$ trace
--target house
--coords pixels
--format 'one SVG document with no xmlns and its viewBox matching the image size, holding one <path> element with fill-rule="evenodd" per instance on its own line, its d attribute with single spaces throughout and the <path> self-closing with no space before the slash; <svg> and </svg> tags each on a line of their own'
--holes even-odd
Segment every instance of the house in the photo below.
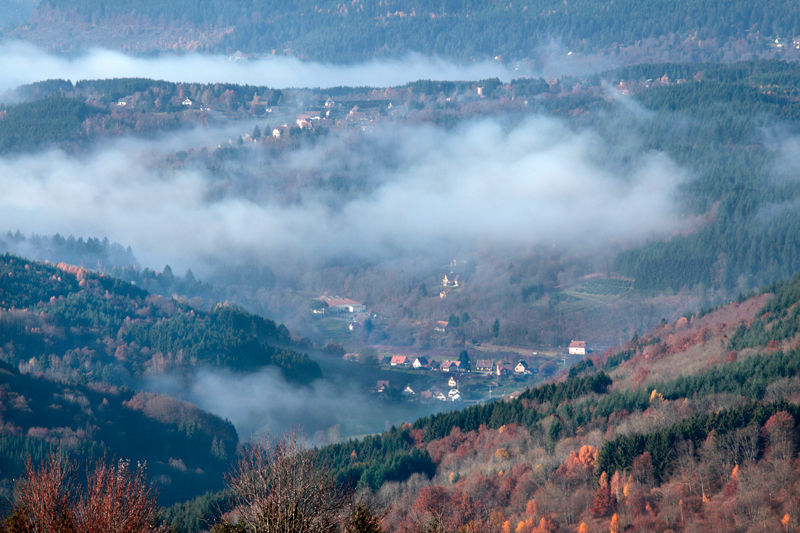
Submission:
<svg viewBox="0 0 800 533">
<path fill-rule="evenodd" d="M 508 365 L 504 363 L 497 363 L 496 368 L 496 372 L 497 376 L 501 377 L 503 376 L 507 376 L 511 374 L 511 370 L 510 365 Z"/>
<path fill-rule="evenodd" d="M 387 391 L 390 387 L 390 382 L 386 380 L 379 380 L 381 381 L 377 381 L 377 385 L 376 386 L 373 390 L 378 393 L 383 393 Z"/>
<path fill-rule="evenodd" d="M 404 356 L 403 356 L 395 355 L 397 356 L 392 356 L 390 363 L 391 366 L 408 366 L 408 358 Z"/>
<path fill-rule="evenodd" d="M 460 370 L 460 365 L 461 365 L 460 361 L 445 361 L 441 363 L 440 368 L 441 371 L 450 372 L 456 372 Z"/>
<path fill-rule="evenodd" d="M 326 299 L 324 300 L 328 305 L 329 312 L 338 312 L 357 313 L 366 311 L 365 305 L 359 302 L 345 298 L 339 299 Z"/>
<path fill-rule="evenodd" d="M 434 399 L 441 401 L 447 401 L 447 396 L 445 396 L 443 392 L 438 391 L 433 393 Z"/>
<path fill-rule="evenodd" d="M 343 360 L 347 361 L 356 362 L 359 360 L 360 353 L 345 353 L 343 357 Z"/>
<path fill-rule="evenodd" d="M 415 396 L 417 394 L 416 393 L 411 387 L 409 383 L 401 392 L 401 395 L 405 397 Z"/>
<path fill-rule="evenodd" d="M 569 355 L 586 355 L 586 341 L 579 341 L 573 340 L 569 346 Z"/>
<path fill-rule="evenodd" d="M 493 372 L 495 365 L 495 361 L 491 359 L 487 360 L 477 360 L 475 365 L 476 371 L 482 371 Z"/>
<path fill-rule="evenodd" d="M 442 333 L 446 333 L 448 325 L 448 321 L 437 321 L 434 327 L 434 331 L 440 332 Z"/>
<path fill-rule="evenodd" d="M 288 136 L 289 134 L 289 129 L 287 125 L 285 125 L 281 127 L 277 127 L 272 130 L 272 136 L 275 138 L 280 138 L 284 136 Z"/>
<path fill-rule="evenodd" d="M 448 381 L 448 386 L 452 388 L 457 387 L 457 383 L 454 377 L 450 377 Z"/>
<path fill-rule="evenodd" d="M 451 291 L 451 289 L 449 288 L 444 288 L 440 293 L 440 295 L 439 295 L 441 299 L 446 299 L 449 294 Z"/>
<path fill-rule="evenodd" d="M 183 106 L 191 106 L 193 105 L 193 101 L 189 98 L 186 98 L 182 103 Z"/>
<path fill-rule="evenodd" d="M 451 389 L 448 393 L 448 399 L 451 401 L 460 401 L 461 399 L 461 395 L 459 390 L 454 388 L 455 389 Z"/>
<path fill-rule="evenodd" d="M 514 368 L 514 372 L 518 374 L 522 374 L 530 372 L 529 371 L 529 367 L 528 363 L 522 360 L 520 360 Z"/>
<path fill-rule="evenodd" d="M 416 357 L 412 363 L 412 367 L 416 369 L 425 368 L 429 368 L 430 366 L 429 362 L 428 362 L 427 358 L 423 357 Z"/>
<path fill-rule="evenodd" d="M 429 401 L 433 401 L 434 399 L 433 393 L 429 390 L 425 390 L 427 391 L 422 391 L 420 394 L 420 400 L 425 402 Z"/>
</svg>

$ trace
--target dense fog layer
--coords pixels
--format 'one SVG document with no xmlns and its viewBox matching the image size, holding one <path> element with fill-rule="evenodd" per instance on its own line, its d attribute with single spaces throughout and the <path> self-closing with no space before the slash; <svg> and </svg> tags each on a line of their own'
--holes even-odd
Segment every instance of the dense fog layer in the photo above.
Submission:
<svg viewBox="0 0 800 533">
<path fill-rule="evenodd" d="M 44 153 L 0 158 L 0 227 L 27 233 L 100 236 L 131 246 L 144 265 L 200 269 L 203 264 L 225 262 L 226 258 L 246 255 L 269 264 L 283 262 L 289 257 L 322 259 L 343 254 L 360 257 L 417 253 L 451 247 L 470 251 L 487 245 L 517 248 L 537 245 L 596 248 L 670 234 L 680 227 L 675 200 L 676 187 L 686 178 L 683 171 L 661 153 L 633 152 L 623 166 L 619 161 L 624 150 L 608 144 L 590 131 L 573 131 L 557 120 L 533 116 L 511 125 L 498 119 L 472 120 L 451 130 L 431 126 L 391 124 L 364 132 L 359 130 L 330 135 L 303 148 L 272 154 L 251 143 L 213 160 L 217 143 L 227 141 L 236 130 L 197 130 L 152 141 L 121 140 L 79 156 L 54 149 Z M 207 146 L 211 155 L 178 165 L 163 158 L 189 146 Z M 253 124 L 238 125 L 243 134 Z"/>
<path fill-rule="evenodd" d="M 497 77 L 504 81 L 527 74 L 527 70 L 514 70 L 515 66 L 506 66 L 494 61 L 485 61 L 462 66 L 443 59 L 426 57 L 413 54 L 398 60 L 376 60 L 351 66 L 331 65 L 304 61 L 288 56 L 269 56 L 252 60 L 234 61 L 227 56 L 195 54 L 164 54 L 157 57 L 138 57 L 103 49 L 93 49 L 77 57 L 67 57 L 49 53 L 30 44 L 17 41 L 0 41 L 0 94 L 13 89 L 20 85 L 48 79 L 68 79 L 74 82 L 79 80 L 136 77 L 178 82 L 211 83 L 230 83 L 260 85 L 278 88 L 295 87 L 371 86 L 376 87 L 396 86 L 421 79 L 446 80 L 474 80 Z"/>
</svg>

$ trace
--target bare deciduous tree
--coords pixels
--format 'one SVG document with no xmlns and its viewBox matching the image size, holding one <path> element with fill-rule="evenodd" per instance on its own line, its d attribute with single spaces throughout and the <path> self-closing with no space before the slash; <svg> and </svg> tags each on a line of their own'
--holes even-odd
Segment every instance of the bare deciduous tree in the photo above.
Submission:
<svg viewBox="0 0 800 533">
<path fill-rule="evenodd" d="M 352 496 L 339 487 L 331 474 L 306 448 L 304 438 L 292 430 L 280 440 L 269 439 L 246 447 L 236 467 L 228 477 L 228 483 L 238 498 L 237 510 L 241 517 L 240 523 L 246 531 L 265 533 L 327 533 L 340 531 L 347 520 L 351 508 Z"/>
</svg>

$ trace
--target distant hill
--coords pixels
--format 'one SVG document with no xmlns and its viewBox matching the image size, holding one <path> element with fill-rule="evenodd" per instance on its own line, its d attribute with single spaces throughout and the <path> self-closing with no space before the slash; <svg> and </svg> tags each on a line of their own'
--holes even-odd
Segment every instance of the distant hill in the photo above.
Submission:
<svg viewBox="0 0 800 533">
<path fill-rule="evenodd" d="M 510 60 L 532 57 L 536 49 L 555 40 L 568 48 L 588 53 L 628 46 L 652 45 L 673 51 L 684 59 L 712 59 L 725 49 L 737 54 L 762 51 L 777 37 L 791 39 L 800 25 L 800 10 L 792 3 L 694 0 L 679 4 L 665 0 L 643 3 L 630 0 L 602 3 L 585 0 L 541 0 L 537 2 L 505 3 L 434 1 L 430 0 L 338 3 L 332 0 L 273 3 L 262 0 L 231 2 L 160 3 L 149 0 L 101 1 L 49 0 L 42 2 L 27 22 L 6 34 L 66 51 L 100 45 L 132 51 L 174 50 L 231 53 L 290 53 L 320 61 L 349 62 L 384 56 L 400 56 L 413 52 L 467 60 L 501 56 Z M 705 42 L 708 46 L 698 47 L 696 42 Z"/>
</svg>

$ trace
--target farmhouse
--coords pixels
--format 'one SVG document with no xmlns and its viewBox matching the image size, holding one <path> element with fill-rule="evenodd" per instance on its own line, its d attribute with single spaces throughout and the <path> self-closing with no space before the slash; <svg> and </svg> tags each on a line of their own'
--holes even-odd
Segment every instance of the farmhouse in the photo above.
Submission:
<svg viewBox="0 0 800 533">
<path fill-rule="evenodd" d="M 437 321 L 434 327 L 434 331 L 440 332 L 442 333 L 446 333 L 448 325 L 448 321 Z"/>
<path fill-rule="evenodd" d="M 586 355 L 586 341 L 579 341 L 573 340 L 569 346 L 569 355 Z"/>
<path fill-rule="evenodd" d="M 523 374 L 527 372 L 529 372 L 529 367 L 528 363 L 522 360 L 520 360 L 514 368 L 514 372 L 518 374 Z"/>
</svg>

